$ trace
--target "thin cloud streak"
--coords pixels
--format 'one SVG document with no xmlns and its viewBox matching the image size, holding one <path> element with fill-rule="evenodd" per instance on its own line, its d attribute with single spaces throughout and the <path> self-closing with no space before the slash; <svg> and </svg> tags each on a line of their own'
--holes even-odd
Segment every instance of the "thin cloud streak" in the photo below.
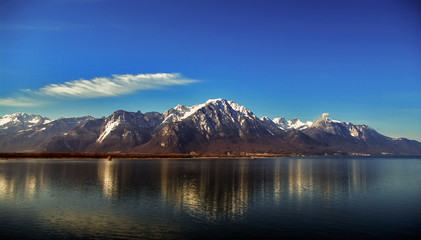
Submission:
<svg viewBox="0 0 421 240">
<path fill-rule="evenodd" d="M 22 96 L 18 96 L 20 97 L 15 97 L 1 98 L 0 101 L 0 106 L 19 107 L 31 107 L 40 106 L 48 104 L 48 102 L 28 97 Z"/>
<path fill-rule="evenodd" d="M 14 97 L 4 98 L 0 99 L 0 106 L 35 106 L 45 104 L 45 98 L 49 99 L 54 98 L 90 99 L 94 98 L 111 97 L 132 94 L 138 91 L 144 90 L 159 89 L 170 86 L 179 85 L 187 85 L 198 81 L 182 77 L 180 73 L 157 73 L 155 74 L 140 74 L 134 75 L 130 74 L 118 75 L 113 75 L 110 77 L 99 77 L 88 80 L 84 79 L 71 81 L 60 84 L 51 84 L 43 87 L 37 90 L 26 89 L 21 91 L 24 95 L 13 98 Z"/>
<path fill-rule="evenodd" d="M 38 94 L 43 95 L 60 97 L 81 98 L 93 98 L 106 97 L 130 94 L 140 90 L 158 89 L 166 86 L 177 85 L 187 85 L 196 81 L 182 78 L 180 74 L 176 73 L 158 73 L 156 74 L 143 74 L 133 75 L 129 74 L 121 75 L 112 75 L 112 77 L 102 77 L 89 80 L 82 79 L 68 82 L 61 84 L 52 84 L 44 87 L 39 90 Z"/>
</svg>

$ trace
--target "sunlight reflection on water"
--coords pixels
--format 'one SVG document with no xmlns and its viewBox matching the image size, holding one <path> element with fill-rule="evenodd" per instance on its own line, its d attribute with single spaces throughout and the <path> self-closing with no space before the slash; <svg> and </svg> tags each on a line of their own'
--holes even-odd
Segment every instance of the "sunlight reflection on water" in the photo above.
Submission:
<svg viewBox="0 0 421 240">
<path fill-rule="evenodd" d="M 353 236 L 380 236 L 391 239 L 418 236 L 421 222 L 419 201 L 421 197 L 421 162 L 417 159 L 332 158 L 275 158 L 271 159 L 195 159 L 127 160 L 18 160 L 0 161 L 0 224 L 1 236 L 19 236 L 25 238 L 41 239 L 46 236 L 65 238 L 164 238 L 168 239 L 209 238 L 227 236 L 246 237 L 256 233 L 266 237 L 294 234 L 298 237 L 316 236 L 329 237 L 345 232 Z"/>
</svg>

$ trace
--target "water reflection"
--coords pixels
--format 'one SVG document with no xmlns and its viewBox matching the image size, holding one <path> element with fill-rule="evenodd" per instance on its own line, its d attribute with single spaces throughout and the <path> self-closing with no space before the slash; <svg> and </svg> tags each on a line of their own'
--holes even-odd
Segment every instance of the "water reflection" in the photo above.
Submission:
<svg viewBox="0 0 421 240">
<path fill-rule="evenodd" d="M 312 169 L 310 165 L 304 165 L 302 159 L 296 159 L 296 161 L 291 159 L 288 164 L 289 170 L 287 174 L 288 176 L 288 189 L 290 198 L 294 199 L 295 198 L 299 200 L 302 197 L 303 193 L 309 189 L 313 188 Z"/>
<path fill-rule="evenodd" d="M 243 215 L 251 201 L 262 196 L 266 198 L 270 196 L 274 202 L 280 202 L 286 195 L 290 200 L 300 201 L 303 197 L 312 198 L 316 193 L 328 200 L 339 194 L 358 192 L 364 191 L 367 186 L 367 181 L 373 181 L 377 176 L 372 173 L 367 176 L 366 161 L 356 160 L 340 161 L 336 160 L 288 159 L 274 159 L 252 160 L 243 159 L 235 161 L 215 160 L 193 160 L 189 161 L 159 160 L 146 163 L 147 169 L 132 161 L 98 161 L 78 167 L 80 163 L 66 164 L 38 162 L 33 164 L 22 163 L 14 164 L 13 171 L 1 169 L 0 182 L 0 198 L 7 199 L 25 198 L 30 199 L 40 192 L 48 191 L 51 180 L 55 184 L 60 183 L 83 192 L 88 192 L 90 181 L 98 182 L 102 189 L 102 193 L 106 198 L 117 199 L 132 191 L 142 191 L 152 188 L 151 185 L 158 184 L 161 196 L 167 203 L 172 202 L 175 208 L 180 209 L 185 208 L 193 214 L 207 218 L 215 218 L 217 212 L 223 212 L 230 218 Z M 125 193 L 124 189 L 131 190 Z M 2 166 L 8 165 L 4 162 Z"/>
<path fill-rule="evenodd" d="M 48 188 L 48 182 L 44 176 L 44 164 L 40 164 L 29 168 L 23 164 L 18 164 L 14 170 L 13 174 L 8 174 L 8 172 L 2 171 L 0 173 L 0 199 L 7 200 L 19 201 L 26 200 L 30 200 L 34 198 L 38 193 L 46 191 Z"/>
<path fill-rule="evenodd" d="M 115 197 L 118 192 L 118 184 L 119 178 L 117 170 L 113 161 L 101 161 L 98 165 L 98 179 L 101 183 L 102 185 L 102 189 L 105 196 L 111 199 L 111 198 Z"/>
<path fill-rule="evenodd" d="M 390 219 L 389 227 L 404 223 L 403 227 L 413 226 L 420 217 L 410 213 L 419 213 L 419 198 L 421 191 L 419 187 L 421 166 L 418 161 L 408 161 L 404 164 L 398 160 L 341 158 L 337 159 L 309 158 L 277 158 L 273 159 L 204 159 L 164 160 L 78 160 L 24 160 L 0 161 L 0 228 L 7 229 L 17 236 L 26 228 L 30 235 L 19 235 L 24 238 L 45 230 L 51 238 L 79 237 L 84 238 L 152 238 L 161 238 L 174 233 L 178 239 L 183 239 L 185 229 L 198 229 L 205 224 L 208 228 L 219 225 L 238 226 L 245 223 L 246 227 L 261 225 L 260 231 L 266 231 L 273 223 L 272 231 L 293 226 L 296 232 L 302 231 L 301 226 L 306 226 L 306 231 L 314 225 L 314 233 L 319 231 L 320 224 L 340 222 L 338 228 L 361 222 L 355 213 L 370 212 L 363 216 L 380 224 Z M 207 234 L 208 229 L 202 229 L 204 234 L 194 238 L 200 239 Z M 391 193 L 377 199 L 377 193 Z M 394 200 L 399 197 L 404 203 L 399 205 Z M 385 209 L 391 217 L 383 218 Z M 312 217 L 314 221 L 301 222 Z M 405 222 L 393 219 L 410 219 Z M 237 229 L 237 233 L 248 230 Z M 401 197 L 403 189 L 406 195 Z M 406 210 L 402 212 L 397 206 Z"/>
<path fill-rule="evenodd" d="M 366 161 L 356 160 L 328 160 L 303 158 L 305 159 L 262 159 L 253 160 L 247 159 L 229 160 L 213 159 L 176 161 L 172 160 L 154 160 L 146 162 L 138 161 L 93 161 L 88 163 L 78 162 L 35 162 L 31 164 L 22 162 L 3 162 L 0 169 L 0 199 L 4 200 L 31 199 L 38 195 L 51 190 L 51 184 L 63 186 L 68 190 L 72 190 L 84 195 L 92 195 L 92 190 L 101 192 L 106 199 L 123 200 L 127 197 L 154 196 L 159 195 L 163 202 L 173 207 L 175 211 L 187 213 L 192 216 L 206 220 L 229 219 L 240 219 L 245 215 L 250 204 L 279 204 L 285 201 L 308 201 L 314 198 L 320 198 L 326 201 L 331 201 L 338 197 L 342 198 L 354 193 L 366 191 L 370 181 L 376 181 L 376 173 L 367 174 Z M 13 164 L 13 169 L 4 168 L 8 164 Z M 95 190 L 95 181 L 102 188 Z"/>
<path fill-rule="evenodd" d="M 239 160 L 224 162 L 224 160 L 206 160 L 187 162 L 183 164 L 175 163 L 170 160 L 161 163 L 161 195 L 166 202 L 173 205 L 176 210 L 185 211 L 192 216 L 208 220 L 228 219 L 239 220 L 245 215 L 250 204 L 273 204 L 278 205 L 285 201 L 298 203 L 302 201 L 310 201 L 315 198 L 331 201 L 337 198 L 344 198 L 356 191 L 363 191 L 367 186 L 364 162 L 358 160 L 341 162 L 335 161 L 325 161 L 305 159 L 276 159 L 252 160 L 243 159 Z M 370 177 L 376 178 L 375 174 Z"/>
<path fill-rule="evenodd" d="M 212 221 L 222 219 L 240 220 L 245 216 L 250 205 L 270 205 L 293 204 L 298 205 L 303 201 L 307 202 L 322 201 L 327 204 L 338 199 L 344 199 L 355 193 L 364 193 L 370 186 L 370 181 L 376 181 L 377 176 L 374 171 L 367 176 L 366 161 L 357 160 L 287 159 L 272 159 L 252 160 L 243 159 L 239 160 L 224 162 L 224 160 L 206 160 L 187 162 L 183 164 L 176 164 L 169 160 L 161 163 L 161 196 L 168 204 L 172 204 L 176 210 L 185 212 L 194 217 Z"/>
<path fill-rule="evenodd" d="M 230 165 L 221 164 L 220 160 L 190 162 L 186 165 L 174 164 L 173 160 L 162 161 L 161 168 L 161 191 L 162 197 L 166 203 L 172 205 L 176 211 L 185 211 L 190 215 L 199 218 L 209 220 L 214 220 L 223 218 L 234 219 L 241 217 L 244 213 L 247 207 L 249 194 L 248 187 L 248 175 L 247 177 L 248 166 L 246 162 L 240 162 L 234 166 Z"/>
</svg>

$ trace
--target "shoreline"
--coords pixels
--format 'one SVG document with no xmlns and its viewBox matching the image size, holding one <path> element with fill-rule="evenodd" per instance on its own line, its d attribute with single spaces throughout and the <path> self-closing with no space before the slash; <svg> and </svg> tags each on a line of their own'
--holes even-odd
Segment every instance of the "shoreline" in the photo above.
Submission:
<svg viewBox="0 0 421 240">
<path fill-rule="evenodd" d="M 35 158 L 35 159 L 42 158 L 53 159 L 51 158 L 64 159 L 106 159 L 109 157 L 113 159 L 166 159 L 171 158 L 178 159 L 201 158 L 256 158 L 279 157 L 290 157 L 293 155 L 283 154 L 240 154 L 184 154 L 173 153 L 163 154 L 157 154 L 135 153 L 82 153 L 78 152 L 74 153 L 69 153 L 65 152 L 61 153 L 52 153 L 42 152 L 40 153 L 0 153 L 0 159 L 12 159 Z"/>
<path fill-rule="evenodd" d="M 252 159 L 263 158 L 286 157 L 358 157 L 362 158 L 367 157 L 417 157 L 421 157 L 421 155 L 348 155 L 344 154 L 340 155 L 332 154 L 282 154 L 260 153 L 234 154 L 190 154 L 174 153 L 158 154 L 136 153 L 97 153 L 75 152 L 42 152 L 38 153 L 0 153 L 0 160 L 15 159 L 23 159 L 27 158 L 38 159 L 198 159 L 239 158 L 237 159 L 244 158 Z"/>
</svg>

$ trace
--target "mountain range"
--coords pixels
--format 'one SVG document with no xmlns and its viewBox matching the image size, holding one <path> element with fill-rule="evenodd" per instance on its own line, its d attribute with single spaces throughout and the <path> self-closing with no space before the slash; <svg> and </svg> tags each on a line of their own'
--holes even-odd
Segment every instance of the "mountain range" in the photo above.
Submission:
<svg viewBox="0 0 421 240">
<path fill-rule="evenodd" d="M 357 155 L 421 155 L 421 142 L 404 138 L 393 138 L 385 136 L 368 126 L 333 120 L 325 112 L 316 122 L 303 122 L 298 118 L 290 120 L 283 118 L 276 118 L 272 120 L 266 117 L 259 118 L 252 112 L 245 107 L 234 102 L 223 99 L 211 99 L 204 103 L 190 107 L 179 105 L 163 113 L 153 112 L 144 113 L 119 110 L 107 117 L 95 118 L 88 116 L 51 120 L 40 115 L 20 113 L 3 116 L 0 120 L 0 152 L 93 152 L 138 153 L 187 153 L 210 154 L 239 154 L 262 153 L 297 155 L 324 154 Z"/>
</svg>

